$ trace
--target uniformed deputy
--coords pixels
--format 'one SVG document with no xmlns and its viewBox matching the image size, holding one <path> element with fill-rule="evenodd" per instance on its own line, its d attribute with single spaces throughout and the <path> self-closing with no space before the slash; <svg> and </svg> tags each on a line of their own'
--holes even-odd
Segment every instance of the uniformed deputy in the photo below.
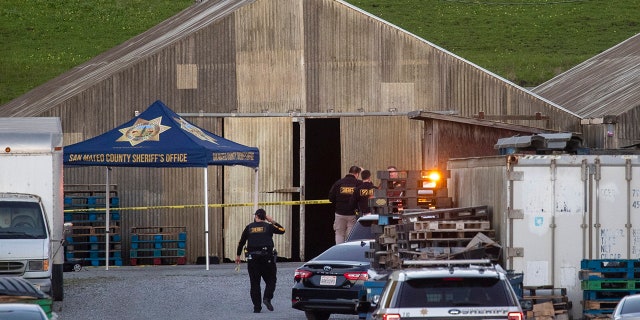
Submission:
<svg viewBox="0 0 640 320">
<path fill-rule="evenodd" d="M 240 264 L 240 256 L 245 245 L 247 243 L 246 254 L 247 252 L 248 271 L 250 279 L 250 294 L 254 309 L 254 313 L 260 313 L 262 308 L 262 303 L 264 303 L 268 310 L 273 311 L 274 309 L 271 303 L 276 286 L 277 275 L 276 256 L 274 249 L 273 234 L 284 234 L 286 229 L 269 217 L 263 209 L 258 209 L 254 215 L 254 221 L 246 226 L 241 236 L 237 249 L 236 263 Z M 264 297 L 261 300 L 261 279 L 264 279 L 265 283 Z"/>
<path fill-rule="evenodd" d="M 329 191 L 329 201 L 335 205 L 335 211 L 333 227 L 335 234 L 335 243 L 338 244 L 343 243 L 349 234 L 356 221 L 355 208 L 350 202 L 355 188 L 363 182 L 358 179 L 361 169 L 359 166 L 352 166 L 346 176 L 336 181 L 331 187 Z"/>
</svg>

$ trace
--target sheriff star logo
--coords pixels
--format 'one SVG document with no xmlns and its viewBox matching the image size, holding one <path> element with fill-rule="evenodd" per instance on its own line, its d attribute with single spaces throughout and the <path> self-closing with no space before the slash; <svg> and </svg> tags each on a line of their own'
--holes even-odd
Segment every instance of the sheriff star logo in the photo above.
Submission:
<svg viewBox="0 0 640 320">
<path fill-rule="evenodd" d="M 123 128 L 119 130 L 123 135 L 115 141 L 122 141 L 129 142 L 133 146 L 146 141 L 160 141 L 159 135 L 163 132 L 171 128 L 172 127 L 161 125 L 162 116 L 151 120 L 147 120 L 139 118 L 131 127 Z"/>
<path fill-rule="evenodd" d="M 173 118 L 176 122 L 180 123 L 181 127 L 181 129 L 185 131 L 190 133 L 196 137 L 202 140 L 212 142 L 210 143 L 218 144 L 216 140 L 212 137 L 203 132 L 201 129 L 191 124 L 185 120 L 181 118 Z"/>
</svg>

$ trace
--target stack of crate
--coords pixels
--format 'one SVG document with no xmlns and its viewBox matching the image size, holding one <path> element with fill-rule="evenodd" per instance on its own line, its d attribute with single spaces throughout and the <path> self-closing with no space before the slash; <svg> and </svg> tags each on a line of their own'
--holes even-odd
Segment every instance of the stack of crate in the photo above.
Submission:
<svg viewBox="0 0 640 320">
<path fill-rule="evenodd" d="M 583 293 L 583 311 L 585 318 L 594 319 L 608 319 L 612 313 L 615 307 L 622 297 L 632 294 L 640 293 L 640 260 L 614 259 L 605 259 L 597 260 L 585 259 L 581 261 L 581 268 L 579 276 Z"/>
<path fill-rule="evenodd" d="M 109 265 L 122 266 L 120 225 L 119 198 L 116 191 L 109 191 L 109 200 L 105 198 L 106 190 L 96 190 L 89 186 L 84 189 L 75 187 L 65 191 L 64 202 L 65 208 L 64 221 L 72 224 L 71 233 L 65 236 L 65 260 L 73 262 L 95 266 L 105 265 L 106 259 L 106 237 L 109 236 Z M 110 207 L 109 217 L 106 216 L 106 200 Z M 105 224 L 109 218 L 109 231 Z"/>
<path fill-rule="evenodd" d="M 162 265 L 165 264 L 176 264 L 181 265 L 186 263 L 186 242 L 187 236 L 186 227 L 172 226 L 149 226 L 147 227 L 132 227 L 131 234 L 130 263 L 132 266 L 144 264 Z"/>
</svg>

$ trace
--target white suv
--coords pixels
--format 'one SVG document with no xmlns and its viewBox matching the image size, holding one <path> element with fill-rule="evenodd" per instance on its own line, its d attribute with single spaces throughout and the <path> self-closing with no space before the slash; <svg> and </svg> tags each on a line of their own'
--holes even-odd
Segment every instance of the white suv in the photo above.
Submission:
<svg viewBox="0 0 640 320">
<path fill-rule="evenodd" d="M 394 271 L 389 277 L 375 308 L 371 307 L 371 301 L 359 301 L 358 311 L 363 312 L 372 311 L 371 318 L 380 320 L 431 319 L 493 319 L 516 320 L 524 319 L 524 315 L 517 296 L 512 287 L 504 270 L 499 266 L 492 265 L 488 260 L 449 260 L 445 261 L 414 261 L 412 268 Z"/>
</svg>

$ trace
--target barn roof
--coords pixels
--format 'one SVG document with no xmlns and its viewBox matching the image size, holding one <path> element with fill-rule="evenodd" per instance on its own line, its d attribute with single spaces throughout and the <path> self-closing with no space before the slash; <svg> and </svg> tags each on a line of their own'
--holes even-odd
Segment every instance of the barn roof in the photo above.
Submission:
<svg viewBox="0 0 640 320">
<path fill-rule="evenodd" d="M 166 20 L 147 31 L 107 51 L 55 78 L 0 107 L 0 116 L 37 116 L 66 101 L 79 95 L 99 82 L 107 79 L 114 74 L 128 68 L 184 38 L 188 37 L 199 30 L 225 18 L 241 7 L 255 2 L 257 0 L 220 0 L 198 2 L 174 16 Z M 391 26 L 413 37 L 446 55 L 451 56 L 503 83 L 525 94 L 530 95 L 545 102 L 557 109 L 577 117 L 577 115 L 561 106 L 515 84 L 487 70 L 413 34 L 341 0 L 333 0 L 337 3 L 368 16 L 372 19 Z"/>
<path fill-rule="evenodd" d="M 533 92 L 575 113 L 584 118 L 601 118 L 607 116 L 617 116 L 639 106 L 640 94 L 637 88 L 640 84 L 640 33 L 621 43 L 587 60 L 573 68 L 533 89 Z"/>
</svg>

